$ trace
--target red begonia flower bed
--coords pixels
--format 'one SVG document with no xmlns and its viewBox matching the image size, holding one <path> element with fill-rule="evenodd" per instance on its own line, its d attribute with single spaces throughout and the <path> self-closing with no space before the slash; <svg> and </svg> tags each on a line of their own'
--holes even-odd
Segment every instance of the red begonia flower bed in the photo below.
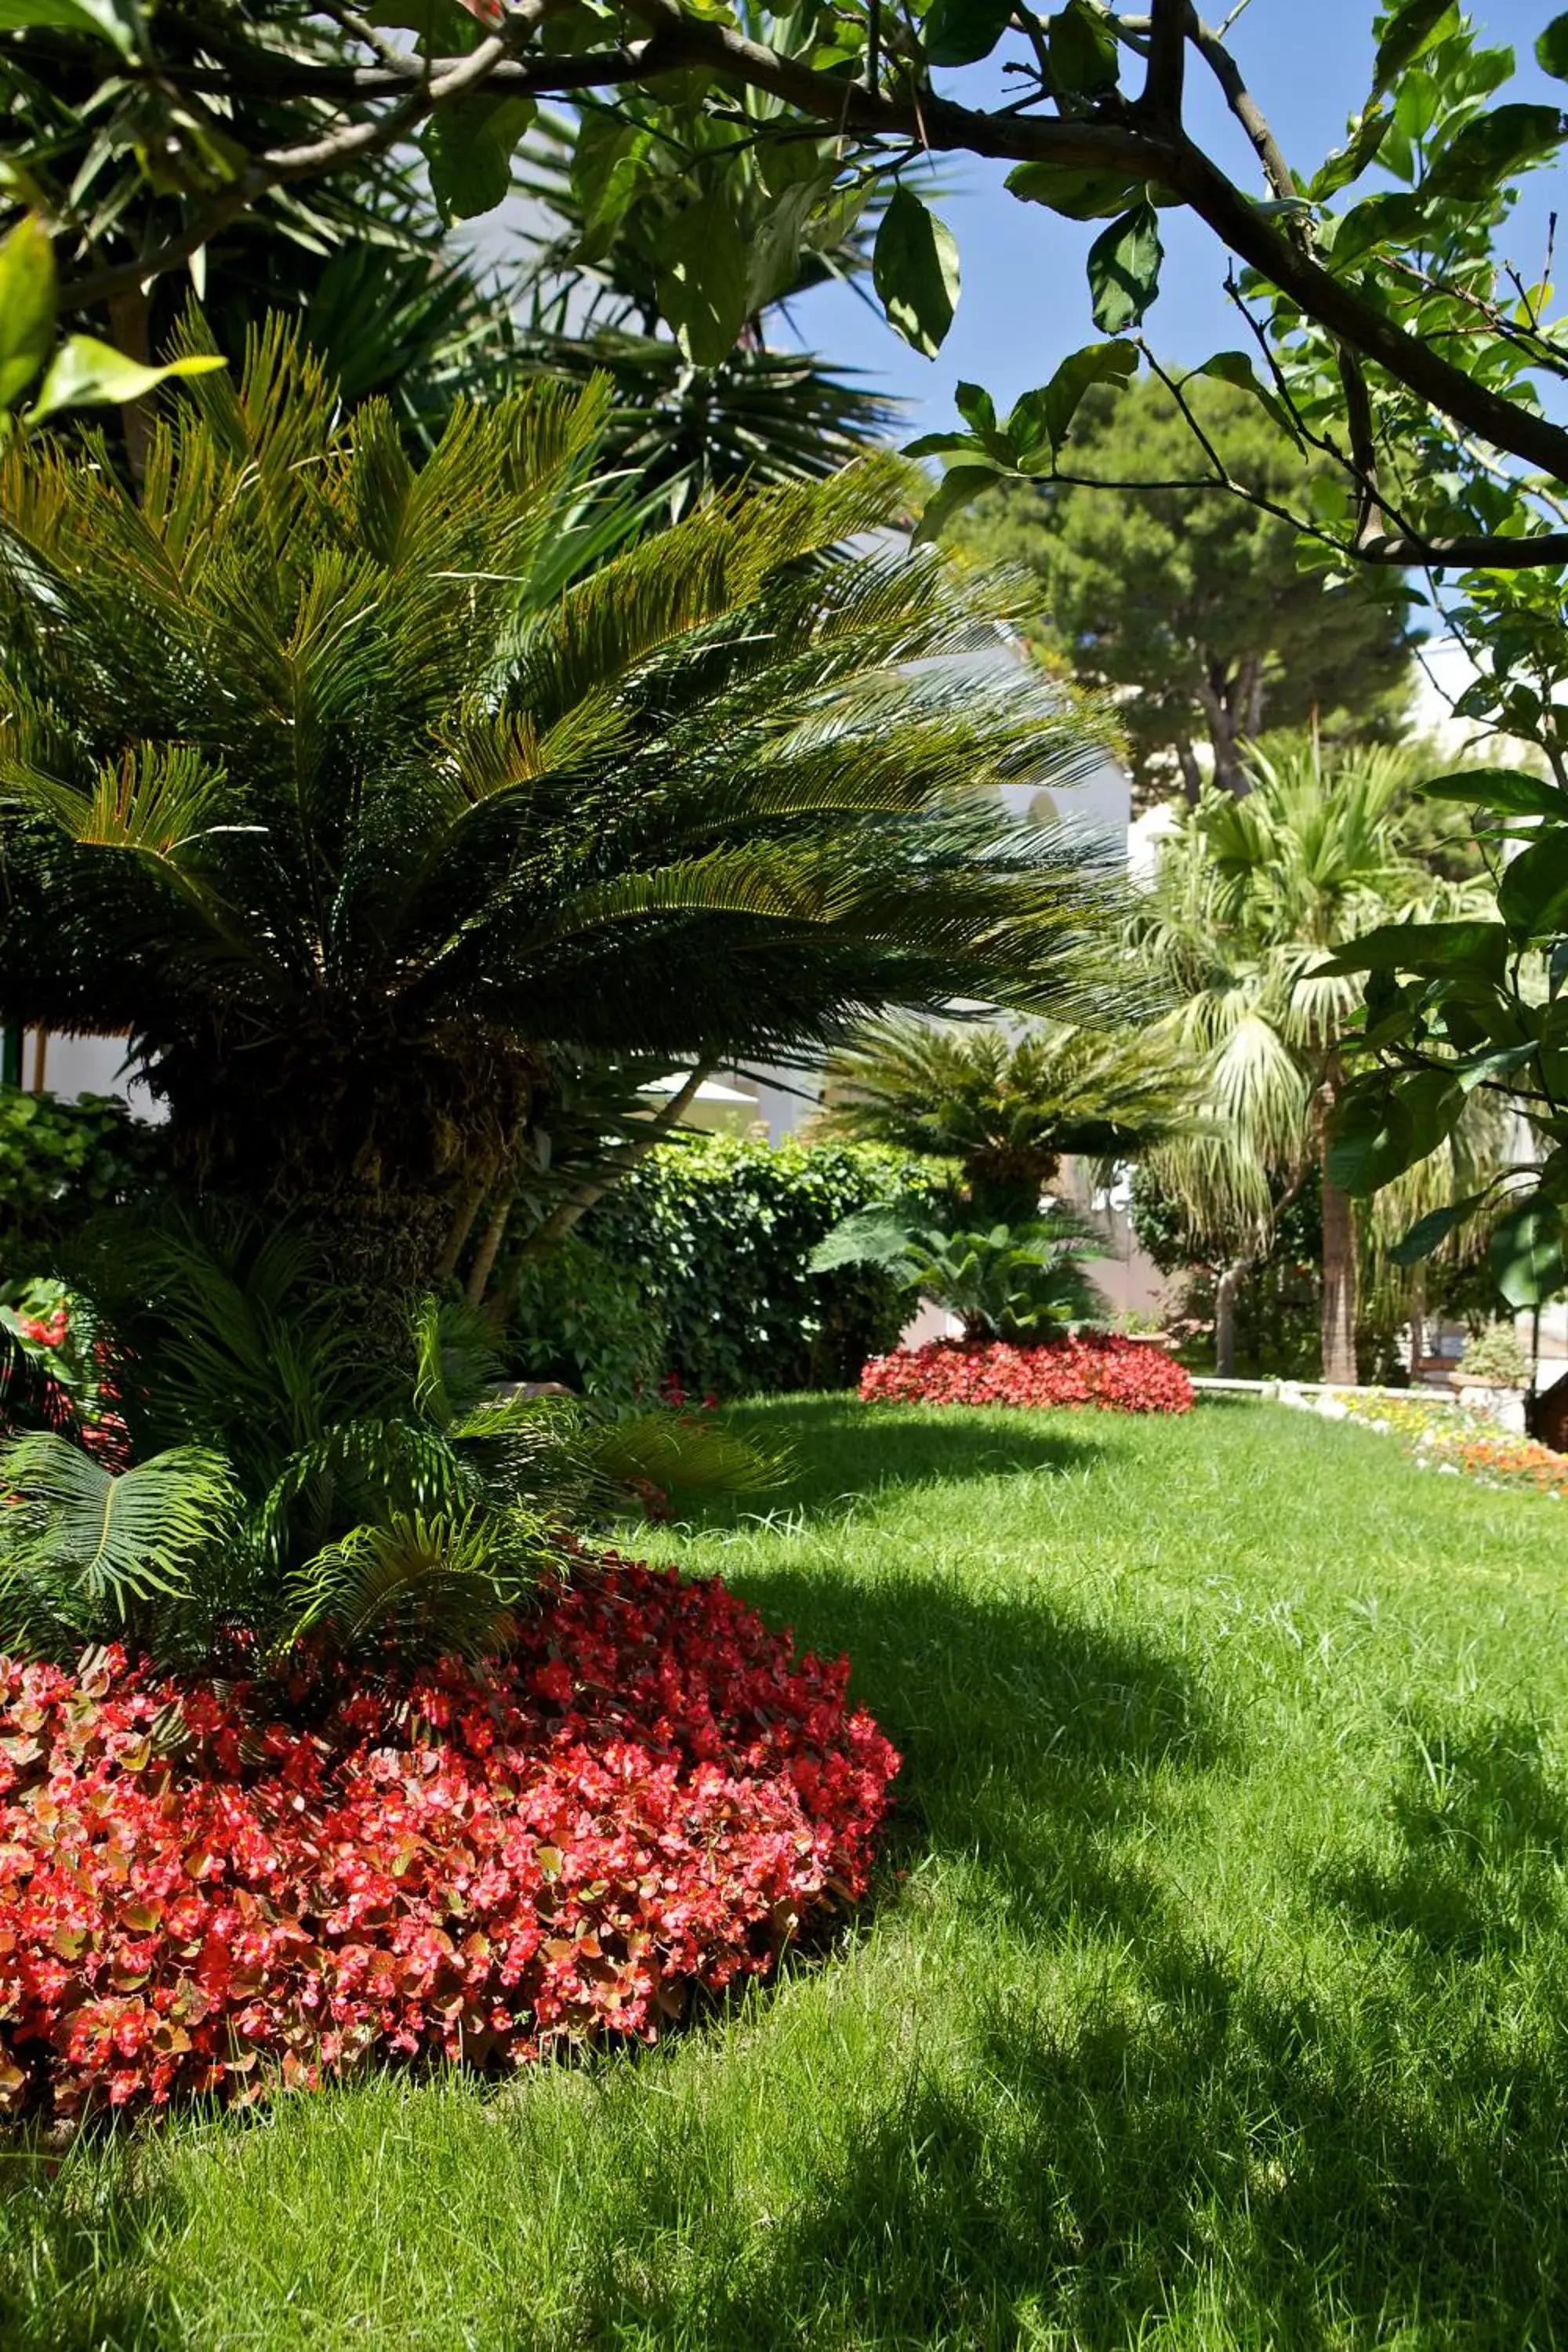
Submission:
<svg viewBox="0 0 1568 2352">
<path fill-rule="evenodd" d="M 1194 1390 L 1186 1371 L 1159 1347 L 1107 1334 L 1085 1334 L 1037 1346 L 940 1340 L 872 1360 L 863 1368 L 859 1393 L 867 1401 L 1044 1408 L 1085 1405 L 1134 1412 L 1184 1412 L 1194 1405 Z"/>
<path fill-rule="evenodd" d="M 542 1607 L 506 1664 L 485 1673 L 453 1663 L 356 1683 L 310 1668 L 268 1701 L 259 1685 L 173 1682 L 111 1652 L 79 1674 L 0 1659 L 0 2105 L 68 2115 L 197 2092 L 247 2098 L 276 2080 L 305 2084 L 376 2058 L 517 2064 L 561 2043 L 611 2034 L 652 2039 L 691 1993 L 764 1972 L 804 1917 L 861 1895 L 899 1759 L 868 1716 L 847 1703 L 847 1665 L 798 1654 L 721 1586 L 613 1559 L 590 1566 Z"/>
</svg>

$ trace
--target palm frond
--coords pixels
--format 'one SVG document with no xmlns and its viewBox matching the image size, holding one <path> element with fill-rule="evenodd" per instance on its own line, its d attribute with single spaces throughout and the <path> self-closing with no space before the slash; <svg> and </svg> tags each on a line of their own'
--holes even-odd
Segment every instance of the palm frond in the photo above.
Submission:
<svg viewBox="0 0 1568 2352">
<path fill-rule="evenodd" d="M 746 1495 L 775 1488 L 788 1471 L 787 1455 L 770 1452 L 720 1424 L 663 1412 L 601 1423 L 585 1431 L 581 1440 L 584 1454 L 597 1474 L 618 1489 L 644 1481 L 678 1492 Z"/>
<path fill-rule="evenodd" d="M 541 1549 L 519 1522 L 502 1526 L 489 1514 L 431 1517 L 397 1513 L 384 1524 L 363 1525 L 305 1561 L 289 1585 L 293 1640 L 319 1628 L 329 1628 L 338 1646 L 353 1649 L 373 1637 L 395 1637 L 402 1647 L 431 1654 L 492 1655 L 503 1645 L 517 1604 L 541 1576 Z"/>
<path fill-rule="evenodd" d="M 14 1499 L 0 1516 L 0 1542 L 8 1579 L 50 1587 L 89 1622 L 106 1604 L 122 1621 L 131 1603 L 185 1590 L 193 1559 L 205 1548 L 220 1546 L 233 1529 L 239 1500 L 228 1464 L 210 1448 L 176 1447 L 117 1474 L 53 1433 L 28 1433 L 0 1446 L 0 1492 Z"/>
</svg>

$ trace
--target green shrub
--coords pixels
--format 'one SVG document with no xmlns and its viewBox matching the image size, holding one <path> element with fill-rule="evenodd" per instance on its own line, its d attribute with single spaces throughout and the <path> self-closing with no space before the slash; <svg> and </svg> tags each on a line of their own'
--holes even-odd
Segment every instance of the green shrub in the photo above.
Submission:
<svg viewBox="0 0 1568 2352">
<path fill-rule="evenodd" d="M 1524 1388 L 1530 1381 L 1531 1360 L 1515 1328 L 1510 1323 L 1494 1321 L 1467 1341 L 1460 1363 L 1461 1373 L 1475 1385 L 1506 1388 Z"/>
<path fill-rule="evenodd" d="M 594 1246 L 632 1271 L 666 1318 L 668 1368 L 698 1392 L 837 1388 L 854 1384 L 864 1360 L 893 1345 L 909 1312 L 897 1283 L 882 1268 L 857 1265 L 812 1274 L 810 1255 L 832 1227 L 851 1213 L 900 1201 L 937 1213 L 952 1202 L 953 1178 L 945 1165 L 871 1145 L 784 1142 L 776 1146 L 717 1137 L 660 1145 L 595 1208 L 582 1229 Z"/>
<path fill-rule="evenodd" d="M 508 1353 L 520 1377 L 557 1381 L 618 1410 L 652 1400 L 668 1365 L 668 1335 L 664 1302 L 645 1275 L 573 1234 L 520 1262 L 513 1292 Z"/>
<path fill-rule="evenodd" d="M 16 1273 L 19 1255 L 33 1255 L 97 1211 L 127 1198 L 147 1182 L 158 1161 L 162 1139 L 158 1129 L 133 1121 L 120 1100 L 87 1095 L 68 1104 L 51 1095 L 3 1087 L 0 1090 L 0 1244 L 7 1273 Z"/>
</svg>

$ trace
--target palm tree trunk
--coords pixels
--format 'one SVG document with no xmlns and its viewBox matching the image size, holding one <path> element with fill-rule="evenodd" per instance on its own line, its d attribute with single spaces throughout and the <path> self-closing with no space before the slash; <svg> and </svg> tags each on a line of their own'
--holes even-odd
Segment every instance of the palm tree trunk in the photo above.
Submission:
<svg viewBox="0 0 1568 2352">
<path fill-rule="evenodd" d="M 607 1175 L 586 1182 L 556 1206 L 527 1244 L 531 1254 L 564 1236 L 600 1199 L 669 1133 L 717 1066 L 703 1062 L 695 1068 L 679 1089 L 648 1122 L 647 1131 L 636 1138 Z"/>
<path fill-rule="evenodd" d="M 468 1305 L 477 1307 L 483 1303 L 487 1287 L 498 1256 L 519 1187 L 515 1182 L 500 1192 L 479 1242 L 466 1286 L 466 1297 Z"/>
<path fill-rule="evenodd" d="M 1357 1244 L 1351 1197 L 1329 1181 L 1327 1171 L 1327 1143 L 1325 1139 L 1321 1162 L 1322 1280 L 1321 1324 L 1322 1381 L 1332 1385 L 1354 1385 L 1357 1376 L 1355 1333 L 1357 1300 Z"/>
<path fill-rule="evenodd" d="M 1426 1353 L 1426 1267 L 1418 1264 L 1414 1270 L 1409 1293 L 1409 1321 L 1411 1353 L 1411 1385 L 1419 1385 L 1420 1366 Z"/>
<path fill-rule="evenodd" d="M 108 305 L 112 345 L 128 358 L 142 365 L 150 364 L 150 302 L 145 288 L 133 288 L 110 298 Z M 132 478 L 140 492 L 144 481 L 146 458 L 155 416 L 150 394 L 144 394 L 121 405 L 121 414 L 125 437 L 127 458 Z"/>
<path fill-rule="evenodd" d="M 1241 1286 L 1252 1262 L 1249 1257 L 1242 1257 L 1227 1265 L 1218 1277 L 1215 1293 L 1215 1374 L 1222 1379 L 1235 1378 L 1237 1299 Z"/>
</svg>

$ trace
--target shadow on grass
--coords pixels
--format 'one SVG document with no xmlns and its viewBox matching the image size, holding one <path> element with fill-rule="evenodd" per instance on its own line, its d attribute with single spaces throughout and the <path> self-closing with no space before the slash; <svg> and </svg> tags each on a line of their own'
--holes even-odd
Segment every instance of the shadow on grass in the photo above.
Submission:
<svg viewBox="0 0 1568 2352">
<path fill-rule="evenodd" d="M 1021 1413 L 932 1407 L 914 1415 L 852 1407 L 843 1396 L 805 1396 L 777 1400 L 760 1412 L 741 1409 L 725 1416 L 731 1423 L 790 1455 L 790 1473 L 775 1504 L 780 1510 L 801 1509 L 816 1519 L 858 1508 L 879 1491 L 1026 1474 L 1060 1473 L 1090 1467 L 1104 1457 L 1109 1439 L 1098 1415 L 1080 1413 L 1069 1432 L 1058 1418 L 1046 1423 Z M 697 1525 L 734 1517 L 734 1507 L 717 1503 L 694 1517 Z"/>
<path fill-rule="evenodd" d="M 148 2256 L 178 2218 L 179 2200 L 168 2189 L 147 2185 L 145 2158 L 132 2132 L 89 2134 L 61 2157 L 23 2133 L 0 2152 L 0 2341 L 9 2352 L 155 2352 L 186 2345 L 189 2338 Z"/>
<path fill-rule="evenodd" d="M 1562 1933 L 1568 1889 L 1568 1797 L 1551 1774 L 1537 1725 L 1523 1717 L 1484 1717 L 1447 1727 L 1424 1722 L 1410 1727 L 1406 1753 L 1386 1810 L 1397 1849 L 1322 1875 L 1318 1891 L 1361 1928 L 1463 1960 L 1486 1953 L 1516 1955 L 1534 1935 Z"/>
<path fill-rule="evenodd" d="M 1228 1745 L 1194 1676 L 1151 1643 L 1087 1623 L 1053 1601 L 1047 1574 L 1036 1598 L 985 1588 L 933 1569 L 850 1579 L 826 1568 L 773 1561 L 745 1573 L 742 1591 L 772 1625 L 789 1625 L 804 1646 L 853 1661 L 852 1696 L 873 1714 L 903 1759 L 888 1850 L 891 1866 L 911 1868 L 926 1858 L 962 1863 L 973 1875 L 975 1895 L 1028 1933 L 1054 1932 L 1072 1920 L 1123 1936 L 1153 1933 L 1163 1903 L 1149 1874 L 1109 1851 L 1117 1823 L 1134 1803 L 1156 1817 L 1172 1781 L 1212 1768 Z"/>
<path fill-rule="evenodd" d="M 1370 2063 L 1353 2031 L 1327 2011 L 1256 2000 L 1194 1958 L 1168 1980 L 1161 2011 L 1081 2017 L 1065 2026 L 1019 2009 L 999 2017 L 983 2056 L 986 2096 L 911 2070 L 900 2095 L 855 2140 L 849 2159 L 767 2242 L 766 2258 L 735 2284 L 703 2336 L 710 2352 L 808 2342 L 961 2347 L 976 2352 L 1044 2342 L 1107 2352 L 1138 2343 L 1268 2346 L 1301 2352 L 1381 2342 L 1506 2352 L 1562 2342 L 1562 2222 L 1548 2188 L 1558 2166 L 1556 2108 L 1542 2069 L 1521 2071 L 1500 2034 L 1455 2053 L 1415 2095 Z M 630 2298 L 603 2305 L 594 2343 L 618 2342 Z M 812 2324 L 790 2323 L 810 2291 L 821 2298 Z"/>
</svg>

